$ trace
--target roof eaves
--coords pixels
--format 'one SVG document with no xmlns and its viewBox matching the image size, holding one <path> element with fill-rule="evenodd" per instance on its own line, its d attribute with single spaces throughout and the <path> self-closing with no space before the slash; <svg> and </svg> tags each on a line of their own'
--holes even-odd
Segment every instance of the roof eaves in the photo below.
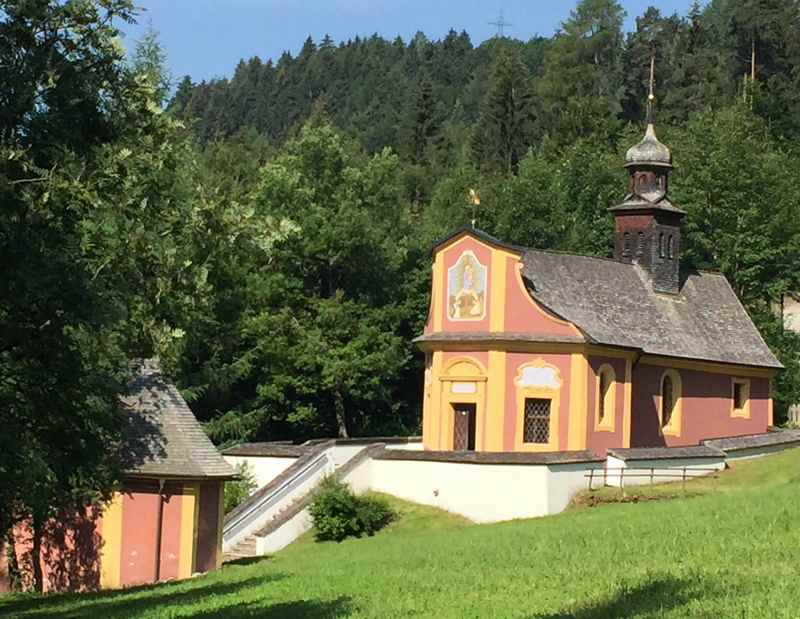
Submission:
<svg viewBox="0 0 800 619">
<path fill-rule="evenodd" d="M 443 238 L 434 243 L 431 249 L 431 254 L 434 254 L 439 248 L 448 243 L 465 234 L 471 235 L 479 240 L 496 247 L 500 249 L 508 250 L 521 255 L 527 251 L 527 248 L 520 246 L 504 242 L 478 228 L 475 228 L 469 225 L 464 225 Z"/>
</svg>

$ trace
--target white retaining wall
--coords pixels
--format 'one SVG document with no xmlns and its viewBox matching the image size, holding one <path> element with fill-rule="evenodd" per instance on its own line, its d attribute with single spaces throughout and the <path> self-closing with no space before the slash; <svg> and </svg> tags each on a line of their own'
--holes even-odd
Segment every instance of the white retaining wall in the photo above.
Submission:
<svg viewBox="0 0 800 619">
<path fill-rule="evenodd" d="M 241 463 L 246 463 L 254 475 L 257 486 L 252 492 L 266 485 L 295 462 L 298 458 L 292 457 L 250 456 L 243 456 L 223 455 L 223 458 L 234 468 Z"/>
<path fill-rule="evenodd" d="M 564 509 L 575 494 L 587 486 L 586 472 L 588 464 L 530 465 L 479 464 L 412 460 L 387 460 L 373 459 L 365 462 L 344 478 L 357 493 L 371 490 L 386 493 L 411 501 L 436 507 L 458 514 L 480 523 L 496 522 L 518 518 L 528 518 L 557 513 Z"/>
</svg>

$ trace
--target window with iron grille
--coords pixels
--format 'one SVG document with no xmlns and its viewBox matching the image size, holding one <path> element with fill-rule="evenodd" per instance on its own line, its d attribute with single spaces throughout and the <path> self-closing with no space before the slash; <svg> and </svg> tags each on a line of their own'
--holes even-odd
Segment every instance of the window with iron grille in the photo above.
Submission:
<svg viewBox="0 0 800 619">
<path fill-rule="evenodd" d="M 526 398 L 524 408 L 523 443 L 545 444 L 549 443 L 550 437 L 550 423 L 551 403 L 551 399 L 533 398 Z"/>
</svg>

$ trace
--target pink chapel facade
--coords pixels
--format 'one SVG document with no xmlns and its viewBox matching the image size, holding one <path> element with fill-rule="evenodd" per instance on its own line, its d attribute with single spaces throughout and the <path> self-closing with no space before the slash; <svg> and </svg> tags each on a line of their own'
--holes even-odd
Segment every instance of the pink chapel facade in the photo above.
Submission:
<svg viewBox="0 0 800 619">
<path fill-rule="evenodd" d="M 627 154 L 632 187 L 623 204 L 612 208 L 616 222 L 614 259 L 562 254 L 510 246 L 474 228 L 461 229 L 434 246 L 431 301 L 427 324 L 416 342 L 426 355 L 423 413 L 424 449 L 437 451 L 542 452 L 591 450 L 602 456 L 612 448 L 698 445 L 703 440 L 765 433 L 773 422 L 771 383 L 780 367 L 722 274 L 682 270 L 680 263 L 681 211 L 667 199 L 667 179 L 672 157 L 649 126 L 644 140 Z"/>
</svg>

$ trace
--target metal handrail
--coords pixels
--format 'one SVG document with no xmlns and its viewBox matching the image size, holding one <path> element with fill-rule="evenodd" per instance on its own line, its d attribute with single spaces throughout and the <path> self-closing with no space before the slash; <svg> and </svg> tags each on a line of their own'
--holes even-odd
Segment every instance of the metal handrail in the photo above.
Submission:
<svg viewBox="0 0 800 619">
<path fill-rule="evenodd" d="M 304 482 L 313 474 L 326 466 L 331 460 L 327 449 L 299 471 L 268 494 L 262 497 L 251 506 L 225 525 L 223 529 L 223 542 L 238 534 L 256 519 L 256 515 L 271 507 Z"/>
<path fill-rule="evenodd" d="M 603 487 L 607 485 L 609 477 L 619 477 L 619 486 L 624 494 L 624 478 L 648 477 L 653 485 L 655 478 L 680 478 L 684 492 L 687 479 L 702 477 L 717 479 L 720 469 L 716 467 L 690 467 L 686 466 L 675 468 L 646 467 L 635 469 L 628 469 L 623 467 L 610 469 L 605 465 L 603 468 L 593 468 L 585 475 L 589 480 L 588 484 L 589 490 L 593 490 L 592 485 L 595 471 L 602 471 Z M 709 475 L 686 474 L 686 473 L 712 473 Z M 656 473 L 656 471 L 667 471 L 664 473 Z M 633 471 L 643 471 L 638 473 Z"/>
</svg>

